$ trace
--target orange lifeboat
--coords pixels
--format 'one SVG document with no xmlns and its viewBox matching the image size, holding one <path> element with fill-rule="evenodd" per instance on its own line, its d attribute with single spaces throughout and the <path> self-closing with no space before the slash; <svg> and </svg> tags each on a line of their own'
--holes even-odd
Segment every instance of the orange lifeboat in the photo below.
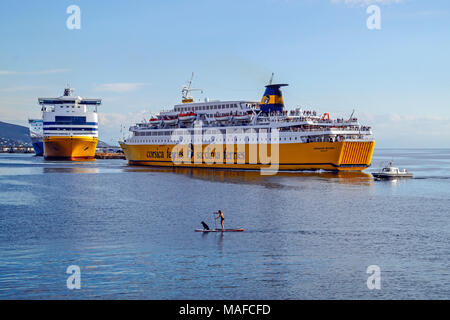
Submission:
<svg viewBox="0 0 450 320">
<path fill-rule="evenodd" d="M 182 122 L 190 122 L 194 121 L 197 117 L 197 115 L 196 113 L 191 111 L 192 112 L 181 113 L 178 115 L 178 119 Z"/>
<path fill-rule="evenodd" d="M 216 121 L 224 122 L 229 121 L 231 120 L 232 116 L 230 113 L 224 114 L 219 114 L 217 113 L 214 117 Z"/>
<path fill-rule="evenodd" d="M 164 124 L 168 125 L 172 125 L 177 124 L 178 120 L 179 119 L 175 116 L 164 116 L 163 119 Z"/>
<path fill-rule="evenodd" d="M 162 122 L 162 120 L 157 118 L 152 118 L 148 120 L 150 121 L 149 122 L 151 126 L 157 126 L 161 124 Z"/>
<path fill-rule="evenodd" d="M 250 112 L 245 113 L 241 112 L 243 113 L 237 113 L 234 115 L 234 119 L 237 121 L 249 121 L 251 118 L 251 112 L 252 114 L 251 110 Z"/>
</svg>

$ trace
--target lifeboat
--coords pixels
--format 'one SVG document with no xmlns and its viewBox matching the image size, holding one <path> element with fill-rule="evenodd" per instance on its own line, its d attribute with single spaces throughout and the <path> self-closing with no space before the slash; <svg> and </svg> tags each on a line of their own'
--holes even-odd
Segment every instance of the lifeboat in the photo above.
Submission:
<svg viewBox="0 0 450 320">
<path fill-rule="evenodd" d="M 178 119 L 175 115 L 175 117 L 164 116 L 166 117 L 163 117 L 163 122 L 167 125 L 173 125 L 177 123 Z"/>
<path fill-rule="evenodd" d="M 237 121 L 249 121 L 251 118 L 251 113 L 236 113 L 238 114 L 234 115 L 234 119 Z"/>
<path fill-rule="evenodd" d="M 178 119 L 182 122 L 190 122 L 194 121 L 197 117 L 197 114 L 194 112 L 189 112 L 185 113 L 181 113 L 178 115 Z"/>
<path fill-rule="evenodd" d="M 149 124 L 153 127 L 155 127 L 161 124 L 162 122 L 162 120 L 157 118 L 152 118 L 150 119 L 149 120 Z"/>
<path fill-rule="evenodd" d="M 214 117 L 216 121 L 224 122 L 229 121 L 230 121 L 232 117 L 231 114 L 216 114 Z"/>
</svg>

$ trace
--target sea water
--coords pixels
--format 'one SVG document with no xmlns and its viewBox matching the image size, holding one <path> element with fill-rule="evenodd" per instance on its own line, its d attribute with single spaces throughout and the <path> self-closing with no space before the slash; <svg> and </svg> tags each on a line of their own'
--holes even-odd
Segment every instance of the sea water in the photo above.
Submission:
<svg viewBox="0 0 450 320">
<path fill-rule="evenodd" d="M 178 170 L 128 166 L 125 160 L 98 160 L 94 162 L 50 162 L 31 155 L 0 154 L 0 299 L 408 299 L 450 299 L 450 149 L 376 149 L 371 168 L 362 173 L 301 172 L 262 176 L 257 172 L 242 172 L 182 169 Z M 375 182 L 369 173 L 393 159 L 396 165 L 413 173 L 414 179 Z M 205 221 L 211 228 L 220 224 L 213 213 L 219 209 L 224 212 L 226 228 L 245 227 L 245 233 L 205 234 L 193 232 Z M 71 289 L 67 280 L 73 275 L 67 273 L 69 266 L 78 266 L 80 289 Z M 371 273 L 369 266 L 375 266 L 380 273 Z M 370 285 L 377 276 L 378 289 Z"/>
</svg>

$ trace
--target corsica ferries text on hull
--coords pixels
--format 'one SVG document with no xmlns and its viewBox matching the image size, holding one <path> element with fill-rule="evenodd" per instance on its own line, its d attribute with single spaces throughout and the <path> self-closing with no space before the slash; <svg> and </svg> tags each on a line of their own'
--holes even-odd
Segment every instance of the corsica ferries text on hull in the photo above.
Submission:
<svg viewBox="0 0 450 320">
<path fill-rule="evenodd" d="M 371 128 L 360 124 L 353 114 L 347 119 L 334 119 L 327 113 L 321 114 L 315 111 L 298 108 L 289 111 L 285 108 L 281 88 L 288 84 L 267 84 L 261 101 L 236 100 L 230 101 L 213 101 L 195 102 L 191 95 L 192 78 L 190 84 L 182 89 L 182 103 L 174 106 L 172 110 L 162 112 L 148 120 L 130 127 L 131 136 L 119 142 L 130 165 L 141 165 L 167 167 L 185 167 L 248 170 L 260 170 L 264 174 L 272 174 L 278 171 L 304 170 L 361 171 L 370 166 L 375 143 Z"/>
</svg>

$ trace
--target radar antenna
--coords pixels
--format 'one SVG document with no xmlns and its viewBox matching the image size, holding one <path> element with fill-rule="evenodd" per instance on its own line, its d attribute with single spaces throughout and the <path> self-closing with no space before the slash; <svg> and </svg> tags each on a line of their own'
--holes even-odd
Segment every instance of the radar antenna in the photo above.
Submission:
<svg viewBox="0 0 450 320">
<path fill-rule="evenodd" d="M 64 90 L 64 96 L 72 96 L 72 94 L 74 90 L 69 83 L 66 88 Z"/>
<path fill-rule="evenodd" d="M 191 96 L 191 92 L 194 91 L 199 91 L 203 94 L 203 90 L 201 89 L 191 88 L 194 75 L 193 71 L 188 85 L 183 87 L 182 90 L 182 102 L 184 103 L 193 102 L 193 97 Z"/>
</svg>

